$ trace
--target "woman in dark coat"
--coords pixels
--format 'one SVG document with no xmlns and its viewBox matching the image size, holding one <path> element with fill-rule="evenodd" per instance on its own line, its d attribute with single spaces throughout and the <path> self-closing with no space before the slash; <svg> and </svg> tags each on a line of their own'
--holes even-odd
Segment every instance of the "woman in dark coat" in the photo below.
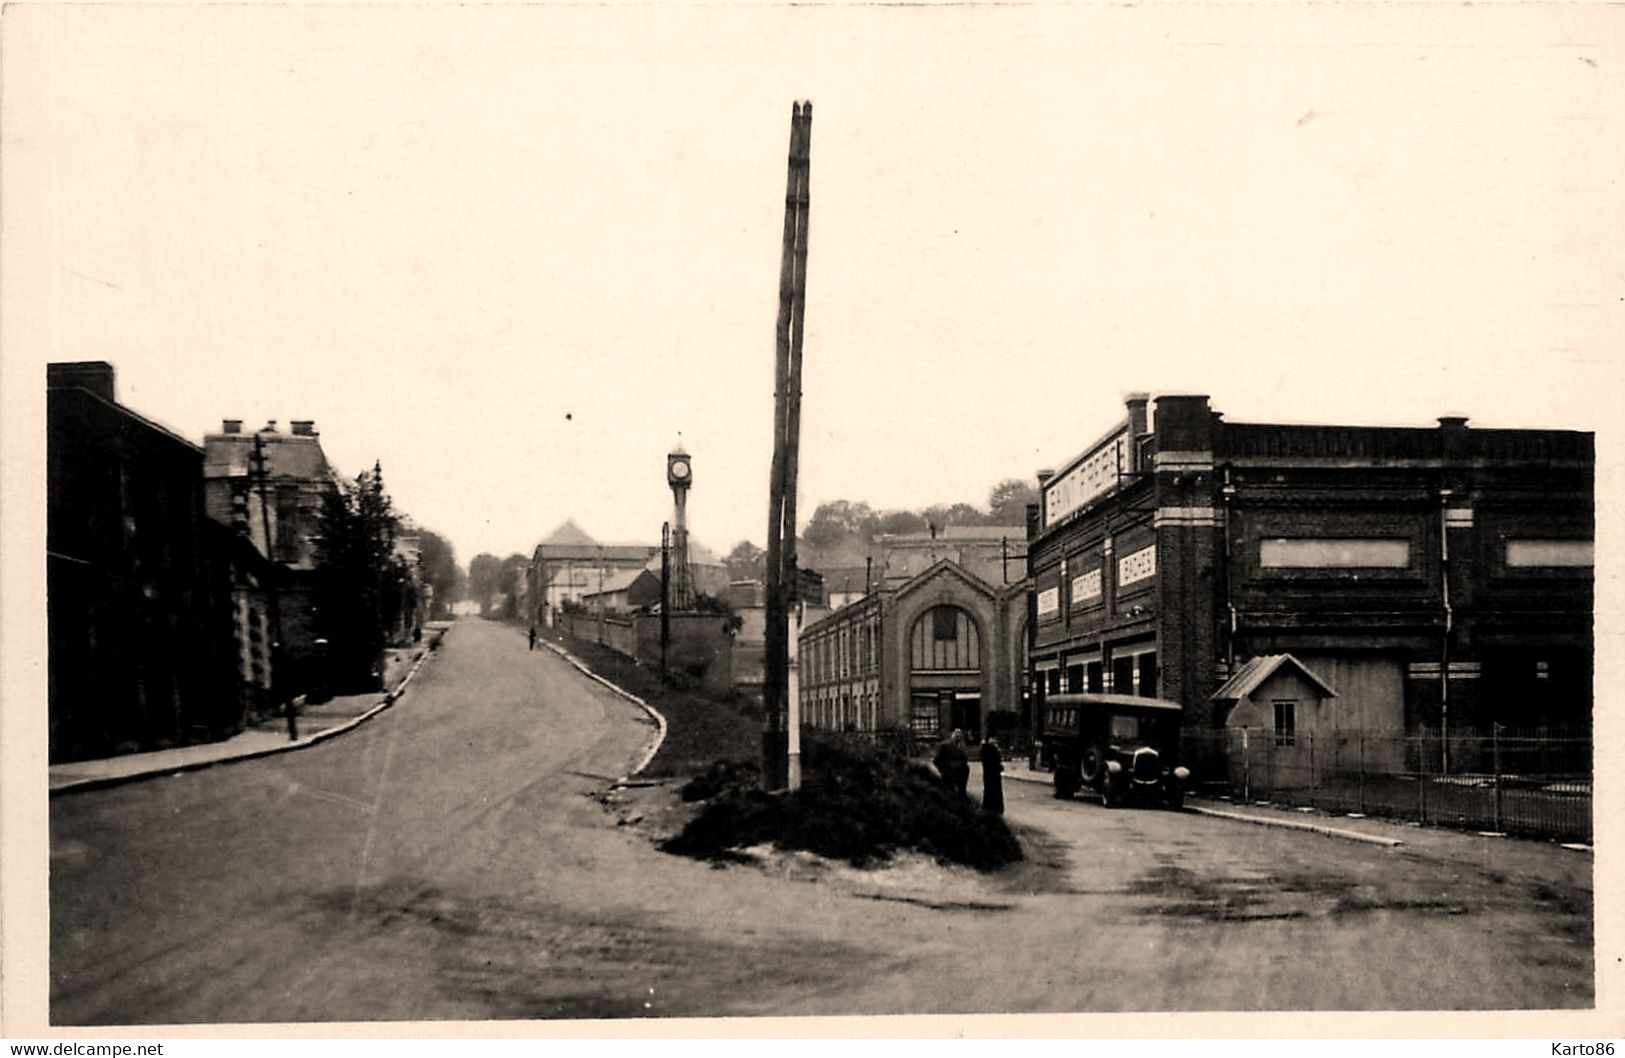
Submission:
<svg viewBox="0 0 1625 1058">
<path fill-rule="evenodd" d="M 982 740 L 980 751 L 983 779 L 983 796 L 982 807 L 987 811 L 1000 814 L 1004 811 L 1004 801 L 1002 791 L 1002 757 L 994 739 L 989 737 Z"/>
</svg>

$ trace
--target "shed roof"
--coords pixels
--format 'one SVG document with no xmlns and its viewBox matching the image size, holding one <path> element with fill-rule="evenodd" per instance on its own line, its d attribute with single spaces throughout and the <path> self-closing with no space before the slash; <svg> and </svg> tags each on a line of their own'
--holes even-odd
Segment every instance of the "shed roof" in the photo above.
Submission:
<svg viewBox="0 0 1625 1058">
<path fill-rule="evenodd" d="M 1337 693 L 1326 681 L 1289 653 L 1256 656 L 1247 662 L 1211 696 L 1213 701 L 1237 701 L 1248 696 L 1285 665 L 1295 668 L 1304 678 L 1320 689 L 1325 697 L 1336 697 Z"/>
</svg>

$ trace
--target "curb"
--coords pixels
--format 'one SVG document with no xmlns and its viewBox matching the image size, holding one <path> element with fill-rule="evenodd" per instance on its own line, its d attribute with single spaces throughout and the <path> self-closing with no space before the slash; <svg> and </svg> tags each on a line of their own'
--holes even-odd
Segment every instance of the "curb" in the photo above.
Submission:
<svg viewBox="0 0 1625 1058">
<path fill-rule="evenodd" d="M 640 697 L 634 695 L 593 671 L 577 658 L 561 647 L 540 638 L 538 642 L 569 663 L 582 673 L 611 691 L 637 705 L 653 718 L 657 726 L 657 734 L 655 740 L 633 768 L 616 782 L 622 784 L 645 769 L 663 744 L 667 731 L 667 722 L 664 716 Z"/>
<path fill-rule="evenodd" d="M 427 646 L 409 671 L 393 689 L 385 693 L 374 707 L 341 724 L 283 744 L 217 758 L 185 762 L 154 769 L 122 775 L 87 778 L 50 788 L 48 794 L 52 797 L 64 794 L 89 791 L 166 776 L 198 771 L 221 765 L 263 758 L 306 748 L 351 730 L 390 707 L 400 697 L 407 685 L 433 654 Z M 301 695 L 292 700 L 296 707 L 303 706 L 305 697 Z M 442 629 L 435 638 L 435 644 L 445 635 Z"/>
<path fill-rule="evenodd" d="M 1186 804 L 1185 811 L 1212 817 L 1233 820 L 1263 826 L 1298 830 L 1318 833 L 1324 836 L 1356 841 L 1392 848 L 1403 845 L 1403 841 L 1318 824 L 1285 819 L 1274 819 L 1196 806 Z"/>
</svg>

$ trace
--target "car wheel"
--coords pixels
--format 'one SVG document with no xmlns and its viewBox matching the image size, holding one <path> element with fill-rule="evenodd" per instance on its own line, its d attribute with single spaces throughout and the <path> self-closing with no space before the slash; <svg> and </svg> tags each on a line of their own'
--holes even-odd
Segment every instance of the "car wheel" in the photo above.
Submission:
<svg viewBox="0 0 1625 1058">
<path fill-rule="evenodd" d="M 1104 749 L 1098 745 L 1090 745 L 1084 749 L 1080 762 L 1080 775 L 1082 783 L 1090 787 L 1095 787 L 1099 785 L 1104 776 L 1106 759 Z"/>
<path fill-rule="evenodd" d="M 1183 787 L 1179 783 L 1175 782 L 1168 785 L 1166 793 L 1166 803 L 1169 808 L 1176 811 L 1182 810 L 1184 797 Z"/>
<path fill-rule="evenodd" d="M 1058 767 L 1054 772 L 1053 787 L 1053 794 L 1056 799 L 1072 799 L 1078 788 L 1078 779 L 1077 774 L 1069 769 Z"/>
</svg>

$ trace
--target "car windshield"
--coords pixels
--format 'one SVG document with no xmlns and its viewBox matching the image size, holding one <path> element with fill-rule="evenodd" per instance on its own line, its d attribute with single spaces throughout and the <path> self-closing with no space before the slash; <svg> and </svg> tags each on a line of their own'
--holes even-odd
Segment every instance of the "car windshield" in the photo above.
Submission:
<svg viewBox="0 0 1625 1058">
<path fill-rule="evenodd" d="M 1115 739 L 1136 739 L 1140 737 L 1141 718 L 1134 716 L 1114 715 L 1110 722 L 1110 734 Z"/>
</svg>

